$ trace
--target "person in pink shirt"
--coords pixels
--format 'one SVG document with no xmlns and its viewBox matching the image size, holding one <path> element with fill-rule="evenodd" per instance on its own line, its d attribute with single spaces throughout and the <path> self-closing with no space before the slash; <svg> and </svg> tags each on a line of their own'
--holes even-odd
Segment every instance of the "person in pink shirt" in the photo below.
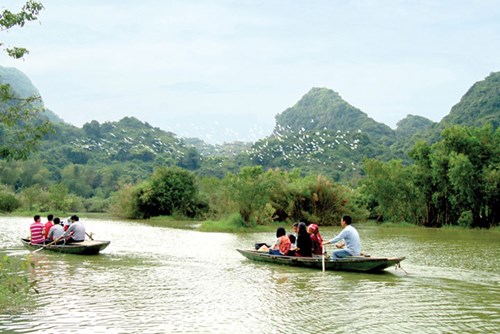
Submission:
<svg viewBox="0 0 500 334">
<path fill-rule="evenodd" d="M 43 244 L 45 239 L 43 235 L 43 231 L 44 227 L 43 222 L 42 224 L 40 215 L 35 215 L 34 217 L 34 221 L 30 226 L 30 236 L 31 244 Z"/>
<path fill-rule="evenodd" d="M 53 215 L 51 214 L 50 213 L 47 217 L 47 221 L 44 225 L 43 233 L 44 239 L 48 239 L 48 235 L 50 230 L 53 225 L 54 227 L 53 219 Z"/>
</svg>

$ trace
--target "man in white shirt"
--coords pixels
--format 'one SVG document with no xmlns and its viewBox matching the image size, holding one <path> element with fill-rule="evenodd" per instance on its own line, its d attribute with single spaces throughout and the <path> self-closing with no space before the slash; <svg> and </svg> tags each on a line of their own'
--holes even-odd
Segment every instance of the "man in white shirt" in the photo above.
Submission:
<svg viewBox="0 0 500 334">
<path fill-rule="evenodd" d="M 336 245 L 337 248 L 341 248 L 333 252 L 333 258 L 342 258 L 350 256 L 359 256 L 361 249 L 361 244 L 359 235 L 356 229 L 352 225 L 351 227 L 352 218 L 346 215 L 342 217 L 341 225 L 343 229 L 337 236 L 332 239 L 328 241 L 324 241 L 321 245 L 333 244 L 344 239 L 344 243 Z"/>
<path fill-rule="evenodd" d="M 63 236 L 65 238 L 66 242 L 66 243 L 70 243 L 81 242 L 85 240 L 85 226 L 79 221 L 79 217 L 75 215 L 74 215 L 70 217 L 71 221 L 71 224 L 67 230 L 65 232 Z"/>
<path fill-rule="evenodd" d="M 57 241 L 55 240 L 61 239 L 62 235 L 64 234 L 64 230 L 63 227 L 60 222 L 60 218 L 57 217 L 53 219 L 54 224 L 50 229 L 48 233 L 47 240 L 50 242 Z"/>
</svg>

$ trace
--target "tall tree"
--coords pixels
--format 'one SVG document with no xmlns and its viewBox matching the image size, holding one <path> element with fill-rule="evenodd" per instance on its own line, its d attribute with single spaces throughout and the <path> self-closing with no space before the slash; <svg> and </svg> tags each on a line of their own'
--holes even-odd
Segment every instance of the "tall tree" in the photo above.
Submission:
<svg viewBox="0 0 500 334">
<path fill-rule="evenodd" d="M 52 130 L 49 122 L 40 118 L 41 113 L 44 111 L 43 104 L 40 96 L 23 96 L 12 89 L 10 84 L 6 83 L 0 83 L 0 158 L 5 159 L 22 159 L 26 158 L 36 145 L 43 135 Z M 0 31 L 8 31 L 16 27 L 22 27 L 28 22 L 37 20 L 40 12 L 45 7 L 39 2 L 30 0 L 26 2 L 19 12 L 13 12 L 6 9 L 0 13 Z M 26 48 L 17 46 L 6 46 L 0 42 L 0 46 L 7 55 L 15 59 L 23 58 L 29 52 Z"/>
</svg>

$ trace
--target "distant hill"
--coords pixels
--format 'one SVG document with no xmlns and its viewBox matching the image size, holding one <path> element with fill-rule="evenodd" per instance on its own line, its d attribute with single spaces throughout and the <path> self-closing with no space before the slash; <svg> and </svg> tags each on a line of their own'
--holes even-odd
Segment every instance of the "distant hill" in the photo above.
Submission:
<svg viewBox="0 0 500 334">
<path fill-rule="evenodd" d="M 397 127 L 395 131 L 396 137 L 396 141 L 391 147 L 391 151 L 395 158 L 406 160 L 407 158 L 407 154 L 417 141 L 422 140 L 426 141 L 430 143 L 434 141 L 438 140 L 440 131 L 438 127 L 438 124 L 422 116 L 410 115 L 409 115 L 397 123 Z"/>
<path fill-rule="evenodd" d="M 8 84 L 15 95 L 19 97 L 24 99 L 30 97 L 36 97 L 40 96 L 38 89 L 34 86 L 31 80 L 21 71 L 15 68 L 11 67 L 6 67 L 0 66 L 0 85 Z M 64 122 L 58 116 L 48 109 L 44 109 L 42 116 L 46 117 L 52 122 Z M 40 100 L 37 102 L 39 106 L 43 106 L 42 100 Z"/>
<path fill-rule="evenodd" d="M 397 123 L 396 134 L 398 138 L 412 137 L 416 134 L 429 130 L 432 126 L 436 125 L 436 123 L 426 118 L 421 116 L 411 115 L 407 115 L 405 118 Z"/>
<path fill-rule="evenodd" d="M 453 125 L 459 125 L 480 127 L 487 123 L 491 123 L 494 129 L 498 128 L 500 121 L 500 72 L 493 72 L 483 80 L 475 83 L 466 93 L 457 104 L 452 107 L 450 113 L 441 120 L 440 124 L 441 128 L 447 127 Z"/>
<path fill-rule="evenodd" d="M 26 98 L 30 96 L 40 96 L 38 89 L 34 86 L 28 76 L 27 77 L 24 73 L 17 69 L 12 67 L 4 67 L 0 66 L 0 84 L 10 84 L 11 88 L 18 96 L 22 98 Z"/>
<path fill-rule="evenodd" d="M 279 114 L 275 117 L 276 121 L 275 131 L 281 128 L 288 128 L 295 131 L 302 129 L 305 131 L 329 130 L 345 132 L 346 131 L 361 131 L 365 133 L 373 140 L 389 145 L 395 141 L 395 133 L 391 128 L 368 117 L 365 113 L 351 105 L 342 99 L 338 93 L 330 89 L 324 88 L 313 88 L 305 95 L 292 107 Z"/>
<path fill-rule="evenodd" d="M 192 169 L 191 163 L 187 161 L 190 149 L 178 138 L 172 133 L 156 128 L 133 117 L 126 117 L 117 122 L 106 122 L 101 124 L 95 120 L 83 125 L 81 129 L 65 123 L 55 125 L 56 133 L 47 137 L 43 152 L 39 153 L 43 158 L 57 157 L 62 163 L 72 163 L 85 164 L 91 161 L 95 163 L 123 162 L 127 161 L 146 162 L 154 162 L 177 165 Z M 195 165 L 199 164 L 198 160 Z"/>
</svg>

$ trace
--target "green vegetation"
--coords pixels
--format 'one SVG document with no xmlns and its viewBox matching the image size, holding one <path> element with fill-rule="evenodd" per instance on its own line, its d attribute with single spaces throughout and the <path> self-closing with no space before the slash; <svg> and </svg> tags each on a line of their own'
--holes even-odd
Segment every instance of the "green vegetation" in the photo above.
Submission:
<svg viewBox="0 0 500 334">
<path fill-rule="evenodd" d="M 27 158 L 30 153 L 35 150 L 36 146 L 44 135 L 50 132 L 51 128 L 50 122 L 39 117 L 43 110 L 40 94 L 32 94 L 31 83 L 28 78 L 15 69 L 5 69 L 0 67 L 0 159 L 14 160 Z M 18 313 L 28 305 L 28 294 L 31 289 L 35 290 L 36 281 L 29 280 L 27 271 L 33 264 L 29 258 L 24 261 L 4 256 L 0 264 L 0 310 L 1 314 Z M 36 1 L 28 0 L 18 13 L 5 9 L 0 14 L 0 30 L 7 31 L 15 27 L 22 27 L 27 23 L 38 19 L 39 12 L 43 9 L 42 4 Z M 0 211 L 12 211 L 20 207 L 20 201 L 10 187 L 0 184 Z M 2 50 L 10 57 L 17 59 L 21 58 L 29 52 L 26 48 L 15 46 L 7 46 Z M 0 41 L 0 46 L 5 46 Z M 31 85 L 22 84 L 27 82 Z M 17 79 L 13 81 L 12 76 Z M 23 90 L 28 87 L 28 91 Z"/>
<path fill-rule="evenodd" d="M 499 116 L 500 102 L 499 85 L 500 87 L 500 72 L 493 72 L 486 79 L 476 83 L 468 90 L 459 103 L 452 107 L 450 113 L 440 121 L 441 129 L 454 125 L 460 125 L 477 127 L 481 127 L 487 124 L 491 124 L 496 129 L 500 124 Z"/>
<path fill-rule="evenodd" d="M 36 281 L 30 280 L 28 273 L 29 269 L 33 267 L 34 263 L 29 259 L 21 260 L 3 255 L 3 257 L 0 261 L 0 314 L 17 314 L 23 312 L 29 304 L 29 292 L 31 291 L 38 292 L 35 288 Z"/>
<path fill-rule="evenodd" d="M 7 159 L 24 159 L 32 152 L 43 135 L 51 131 L 50 123 L 39 116 L 44 112 L 42 100 L 36 89 L 32 89 L 31 82 L 26 76 L 16 69 L 0 67 L 0 135 L 2 139 L 0 143 L 0 158 Z M 44 9 L 40 2 L 29 0 L 18 13 L 5 9 L 0 14 L 0 30 L 8 31 L 16 27 L 22 27 L 27 23 L 38 19 L 39 12 Z M 6 46 L 3 50 L 8 56 L 16 59 L 23 58 L 28 52 L 26 48 L 15 46 Z M 0 41 L 0 46 L 5 46 Z"/>
<path fill-rule="evenodd" d="M 395 221 L 403 221 L 425 226 L 438 227 L 445 225 L 457 225 L 486 228 L 498 225 L 500 217 L 500 129 L 494 131 L 491 125 L 487 125 L 482 128 L 471 128 L 456 126 L 445 129 L 442 134 L 443 140 L 431 145 L 420 141 L 410 153 L 416 164 L 404 167 L 400 161 L 383 162 L 375 160 L 366 160 L 365 165 L 367 176 L 362 182 L 363 186 L 361 189 L 372 216 Z"/>
</svg>

